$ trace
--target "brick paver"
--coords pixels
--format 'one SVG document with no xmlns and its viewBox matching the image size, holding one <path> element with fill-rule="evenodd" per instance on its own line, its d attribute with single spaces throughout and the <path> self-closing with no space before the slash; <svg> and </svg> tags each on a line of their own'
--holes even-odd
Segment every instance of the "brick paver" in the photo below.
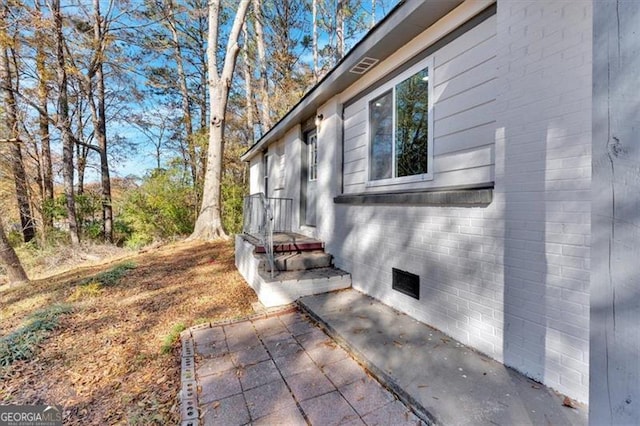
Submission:
<svg viewBox="0 0 640 426">
<path fill-rule="evenodd" d="M 189 418 L 189 424 L 214 425 L 271 425 L 275 424 L 298 425 L 343 425 L 420 424 L 420 420 L 390 392 L 369 376 L 361 366 L 318 327 L 297 311 L 213 327 L 200 326 L 184 333 L 182 358 L 184 380 L 191 379 L 194 369 L 198 392 L 196 400 L 190 392 L 187 399 L 183 394 L 183 404 L 197 402 L 199 419 Z"/>
</svg>

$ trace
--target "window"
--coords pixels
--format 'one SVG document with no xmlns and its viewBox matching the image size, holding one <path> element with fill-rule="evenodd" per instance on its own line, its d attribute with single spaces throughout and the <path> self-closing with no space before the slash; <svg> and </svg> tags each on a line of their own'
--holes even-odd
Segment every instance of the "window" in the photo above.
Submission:
<svg viewBox="0 0 640 426">
<path fill-rule="evenodd" d="M 374 93 L 369 103 L 369 185 L 379 185 L 426 180 L 431 179 L 432 119 L 429 106 L 431 86 L 429 75 L 430 67 L 425 61 L 410 69 Z"/>
<path fill-rule="evenodd" d="M 317 157 L 317 133 L 314 131 L 308 135 L 308 177 L 309 181 L 316 181 L 317 179 L 318 158 Z"/>
</svg>

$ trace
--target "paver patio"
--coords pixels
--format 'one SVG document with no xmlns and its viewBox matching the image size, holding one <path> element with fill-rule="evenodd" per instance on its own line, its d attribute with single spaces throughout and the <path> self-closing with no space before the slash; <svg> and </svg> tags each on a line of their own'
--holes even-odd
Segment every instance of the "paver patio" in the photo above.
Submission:
<svg viewBox="0 0 640 426">
<path fill-rule="evenodd" d="M 298 311 L 290 311 L 269 317 L 245 321 L 232 324 L 194 329 L 183 335 L 183 425 L 238 425 L 253 424 L 276 425 L 360 425 L 405 424 L 418 425 L 422 422 L 389 391 L 368 375 L 364 369 L 319 328 Z M 185 384 L 191 389 L 195 382 L 197 393 L 189 393 Z"/>
</svg>

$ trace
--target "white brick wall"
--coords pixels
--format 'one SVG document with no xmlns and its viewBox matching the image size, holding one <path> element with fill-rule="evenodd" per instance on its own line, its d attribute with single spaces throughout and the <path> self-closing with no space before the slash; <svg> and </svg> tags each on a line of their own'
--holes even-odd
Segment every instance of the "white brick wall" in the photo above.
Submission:
<svg viewBox="0 0 640 426">
<path fill-rule="evenodd" d="M 560 391 L 583 401 L 588 400 L 589 270 L 591 102 L 591 4 L 587 1 L 515 1 L 503 0 L 498 2 L 498 52 L 500 91 L 497 99 L 498 139 L 496 150 L 496 189 L 504 203 L 504 249 L 502 278 L 504 285 L 504 362 Z"/>
</svg>

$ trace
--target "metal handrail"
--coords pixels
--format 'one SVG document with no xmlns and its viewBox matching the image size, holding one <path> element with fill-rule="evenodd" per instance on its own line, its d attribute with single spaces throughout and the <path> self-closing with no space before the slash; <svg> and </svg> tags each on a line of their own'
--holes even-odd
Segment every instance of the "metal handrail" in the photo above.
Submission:
<svg viewBox="0 0 640 426">
<path fill-rule="evenodd" d="M 256 193 L 245 197 L 244 204 L 243 232 L 258 239 L 260 243 L 264 248 L 270 268 L 271 278 L 273 278 L 275 270 L 275 258 L 273 240 L 273 232 L 290 232 L 291 228 L 292 208 L 293 200 L 286 198 L 272 198 L 266 197 L 264 193 Z"/>
</svg>

